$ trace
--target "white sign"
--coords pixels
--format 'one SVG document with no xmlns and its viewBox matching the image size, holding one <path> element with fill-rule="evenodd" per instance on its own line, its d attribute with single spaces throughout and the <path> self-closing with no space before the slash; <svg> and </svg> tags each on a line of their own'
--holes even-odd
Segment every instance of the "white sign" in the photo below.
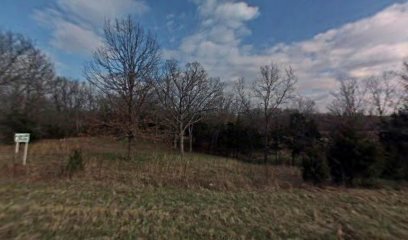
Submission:
<svg viewBox="0 0 408 240">
<path fill-rule="evenodd" d="M 14 141 L 17 143 L 28 143 L 30 139 L 30 134 L 28 133 L 16 133 L 14 137 Z"/>
<path fill-rule="evenodd" d="M 28 133 L 15 133 L 14 140 L 16 144 L 15 152 L 16 154 L 17 155 L 19 151 L 19 144 L 21 143 L 25 143 L 24 153 L 23 160 L 23 165 L 26 165 L 28 149 L 28 145 L 30 138 L 30 134 Z"/>
</svg>

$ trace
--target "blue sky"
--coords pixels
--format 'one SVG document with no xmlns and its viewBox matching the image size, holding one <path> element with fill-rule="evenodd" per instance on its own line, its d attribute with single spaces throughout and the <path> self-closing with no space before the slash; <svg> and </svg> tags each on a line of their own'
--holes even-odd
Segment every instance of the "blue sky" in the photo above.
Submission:
<svg viewBox="0 0 408 240">
<path fill-rule="evenodd" d="M 151 0 L 38 0 L 34 1 L 20 0 L 2 0 L 0 11 L 0 29 L 22 33 L 33 39 L 39 47 L 45 51 L 54 62 L 58 74 L 82 80 L 82 71 L 84 63 L 89 60 L 92 52 L 100 45 L 102 24 L 106 18 L 122 17 L 131 14 L 146 28 L 155 33 L 161 46 L 163 58 L 176 58 L 184 62 L 198 60 L 207 68 L 211 75 L 219 77 L 228 84 L 241 76 L 249 80 L 256 78 L 259 66 L 273 62 L 293 66 L 299 79 L 299 92 L 321 102 L 325 102 L 331 90 L 335 89 L 337 77 L 346 75 L 358 78 L 363 78 L 385 70 L 398 69 L 403 61 L 408 55 L 408 1 L 396 0 L 278 0 L 271 1 L 259 0 Z"/>
</svg>

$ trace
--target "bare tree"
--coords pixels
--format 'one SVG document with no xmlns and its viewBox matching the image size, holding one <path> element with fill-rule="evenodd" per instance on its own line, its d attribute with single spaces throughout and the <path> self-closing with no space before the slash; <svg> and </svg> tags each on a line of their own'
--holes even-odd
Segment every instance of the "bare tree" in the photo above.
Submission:
<svg viewBox="0 0 408 240">
<path fill-rule="evenodd" d="M 299 96 L 293 99 L 292 108 L 296 110 L 300 113 L 307 115 L 313 114 L 313 113 L 317 112 L 316 107 L 316 102 L 311 99 L 305 97 Z"/>
<path fill-rule="evenodd" d="M 338 116 L 353 117 L 358 115 L 364 113 L 365 109 L 365 105 L 366 93 L 365 89 L 360 85 L 356 79 L 352 78 L 343 78 L 339 80 L 340 85 L 338 90 L 332 93 L 334 98 L 330 105 L 329 103 L 328 109 L 331 113 Z"/>
<path fill-rule="evenodd" d="M 90 111 L 94 108 L 93 104 L 94 98 L 93 93 L 89 85 L 84 82 L 77 81 L 68 79 L 63 77 L 58 77 L 53 81 L 51 94 L 50 99 L 53 105 L 56 114 L 55 118 L 59 119 L 59 124 L 61 124 L 64 131 L 79 134 L 83 127 L 85 120 L 84 114 Z"/>
<path fill-rule="evenodd" d="M 45 55 L 31 43 L 31 41 L 21 35 L 9 32 L 4 33 L 0 31 L 0 103 L 0 125 L 0 135 L 6 139 L 13 133 L 17 131 L 28 131 L 33 133 L 33 135 L 40 135 L 45 133 L 41 127 L 46 119 L 45 116 L 48 109 L 48 96 L 50 83 L 54 77 L 54 73 L 53 66 Z"/>
<path fill-rule="evenodd" d="M 398 106 L 401 99 L 400 95 L 398 91 L 398 87 L 396 84 L 396 78 L 395 80 L 396 74 L 393 72 L 385 72 L 381 75 L 377 76 L 372 76 L 366 80 L 366 86 L 368 94 L 368 101 L 371 106 L 376 114 L 382 117 L 383 116 L 395 111 Z"/>
<path fill-rule="evenodd" d="M 25 51 L 24 55 L 20 55 L 13 63 L 13 66 L 5 72 L 6 78 L 5 76 L 1 90 L 1 94 L 0 98 L 7 98 L 7 102 L 5 99 L 4 104 L 0 107 L 7 111 L 19 112 L 27 116 L 34 117 L 38 116 L 39 112 L 44 109 L 46 98 L 49 91 L 50 84 L 54 77 L 54 73 L 53 66 L 44 54 L 33 46 L 29 50 Z"/>
<path fill-rule="evenodd" d="M 267 163 L 269 150 L 269 133 L 272 117 L 276 115 L 279 109 L 283 104 L 287 103 L 289 99 L 293 98 L 293 94 L 296 82 L 297 82 L 293 69 L 289 67 L 282 70 L 276 63 L 272 63 L 269 65 L 265 65 L 260 68 L 260 76 L 254 83 L 253 89 L 255 96 L 260 102 L 261 107 L 263 111 L 264 125 L 263 129 L 264 139 L 264 162 Z"/>
<path fill-rule="evenodd" d="M 233 90 L 234 101 L 233 102 L 234 108 L 238 117 L 243 114 L 246 114 L 250 112 L 251 108 L 251 99 L 249 91 L 248 93 L 247 85 L 244 78 L 240 78 L 234 83 Z"/>
<path fill-rule="evenodd" d="M 403 80 L 403 85 L 405 89 L 405 92 L 403 92 L 401 101 L 402 100 L 404 104 L 407 104 L 408 102 L 408 61 L 407 61 L 403 63 L 403 69 L 400 75 L 402 80 Z"/>
<path fill-rule="evenodd" d="M 164 69 L 164 75 L 162 81 L 159 81 L 156 86 L 156 92 L 164 112 L 164 120 L 178 133 L 180 154 L 184 154 L 184 139 L 185 131 L 194 124 L 200 121 L 205 113 L 215 109 L 222 94 L 222 90 L 223 86 L 218 79 L 209 78 L 205 70 L 199 63 L 195 62 L 187 64 L 184 70 L 180 69 L 176 61 L 172 60 L 166 62 Z M 192 129 L 190 129 L 190 137 L 192 137 Z"/>
<path fill-rule="evenodd" d="M 119 20 L 117 19 L 113 22 L 107 21 L 104 28 L 104 39 L 103 46 L 98 49 L 94 54 L 93 60 L 84 71 L 89 82 L 98 88 L 104 95 L 115 112 L 114 117 L 104 124 L 120 131 L 126 136 L 128 145 L 127 150 L 127 158 L 130 159 L 131 155 L 131 144 L 136 134 L 138 126 L 138 117 L 148 95 L 151 91 L 151 81 L 157 69 L 159 61 L 159 47 L 155 38 L 148 32 L 147 32 L 129 16 L 125 19 Z"/>
<path fill-rule="evenodd" d="M 403 65 L 403 70 L 401 74 L 401 78 L 404 80 L 405 84 L 405 87 L 408 91 L 408 61 L 406 62 L 404 62 Z"/>
<path fill-rule="evenodd" d="M 10 32 L 0 32 L 0 87 L 12 82 L 21 78 L 21 75 L 26 73 L 25 68 L 21 65 L 21 61 L 29 55 L 32 54 L 35 49 L 33 45 L 30 40 L 19 34 L 14 33 Z"/>
</svg>

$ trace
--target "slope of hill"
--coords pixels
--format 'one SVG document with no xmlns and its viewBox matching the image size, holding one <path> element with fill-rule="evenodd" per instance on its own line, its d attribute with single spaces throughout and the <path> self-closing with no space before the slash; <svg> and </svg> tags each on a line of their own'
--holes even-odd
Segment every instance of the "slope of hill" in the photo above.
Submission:
<svg viewBox="0 0 408 240">
<path fill-rule="evenodd" d="M 0 146 L 0 239 L 78 239 L 85 238 L 108 239 L 133 239 L 137 237 L 144 239 L 273 239 L 281 238 L 310 239 L 408 239 L 408 190 L 378 189 L 348 189 L 329 187 L 319 188 L 303 184 L 297 169 L 286 167 L 252 165 L 229 159 L 199 154 L 187 154 L 182 158 L 159 144 L 140 143 L 136 147 L 134 161 L 125 161 L 120 159 L 124 146 L 109 139 L 97 139 L 82 138 L 56 141 L 43 141 L 30 146 L 28 166 L 23 167 L 17 163 L 13 165 L 13 146 Z M 84 170 L 76 173 L 70 178 L 60 174 L 72 150 L 80 147 L 85 163 Z"/>
</svg>

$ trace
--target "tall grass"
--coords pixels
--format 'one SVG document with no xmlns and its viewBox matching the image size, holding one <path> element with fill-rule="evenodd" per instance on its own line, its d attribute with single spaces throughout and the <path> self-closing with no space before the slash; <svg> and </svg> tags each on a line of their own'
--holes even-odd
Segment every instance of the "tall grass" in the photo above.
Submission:
<svg viewBox="0 0 408 240">
<path fill-rule="evenodd" d="M 33 144 L 30 148 L 29 153 L 28 172 L 22 176 L 16 176 L 28 180 L 53 180 L 58 178 L 60 169 L 65 166 L 71 153 L 80 147 L 85 162 L 84 171 L 77 174 L 78 178 L 100 181 L 107 183 L 117 181 L 135 185 L 170 186 L 192 188 L 200 188 L 224 190 L 243 190 L 277 188 L 281 187 L 288 188 L 299 186 L 301 181 L 297 168 L 265 166 L 241 162 L 231 159 L 196 153 L 187 153 L 183 157 L 165 146 L 152 145 L 147 143 L 140 143 L 135 146 L 136 150 L 132 159 L 128 161 L 123 157 L 126 151 L 125 146 L 121 143 L 108 138 L 99 139 L 81 138 L 54 141 L 43 141 Z M 6 164 L 11 163 L 9 155 L 2 155 L 0 162 Z M 10 147 L 1 147 L 0 152 L 10 151 Z"/>
<path fill-rule="evenodd" d="M 302 184 L 299 171 L 292 167 L 264 166 L 239 162 L 235 160 L 201 154 L 186 154 L 183 158 L 165 146 L 137 143 L 134 158 L 130 161 L 123 160 L 125 146 L 108 138 L 100 139 L 79 138 L 56 141 L 43 141 L 31 144 L 28 165 L 13 164 L 13 146 L 0 146 L 0 239 L 222 239 L 408 239 L 408 191 L 388 189 L 374 190 L 363 189 L 319 188 Z M 58 174 L 59 167 L 67 163 L 70 152 L 81 147 L 84 161 L 84 170 L 77 173 L 70 178 Z"/>
</svg>

